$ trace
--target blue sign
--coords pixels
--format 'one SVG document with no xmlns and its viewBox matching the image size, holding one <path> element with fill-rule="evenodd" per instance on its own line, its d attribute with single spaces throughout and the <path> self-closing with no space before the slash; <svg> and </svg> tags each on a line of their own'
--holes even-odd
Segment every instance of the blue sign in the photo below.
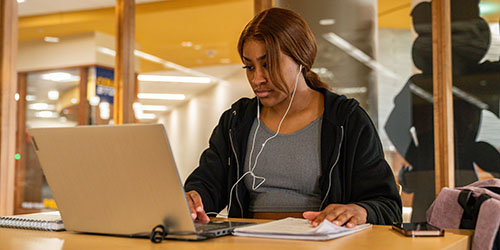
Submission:
<svg viewBox="0 0 500 250">
<path fill-rule="evenodd" d="M 96 95 L 100 97 L 100 101 L 103 102 L 107 102 L 111 104 L 113 104 L 114 100 L 114 95 L 115 91 L 114 84 L 114 72 L 113 70 L 97 67 L 96 68 Z"/>
</svg>

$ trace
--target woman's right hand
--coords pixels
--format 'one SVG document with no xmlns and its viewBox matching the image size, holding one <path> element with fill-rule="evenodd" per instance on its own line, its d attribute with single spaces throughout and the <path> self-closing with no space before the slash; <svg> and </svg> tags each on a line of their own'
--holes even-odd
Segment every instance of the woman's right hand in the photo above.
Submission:
<svg viewBox="0 0 500 250">
<path fill-rule="evenodd" d="M 186 192 L 186 195 L 190 209 L 192 218 L 198 222 L 204 223 L 208 223 L 210 220 L 204 210 L 201 196 L 199 194 L 197 191 L 191 190 L 193 191 Z"/>
</svg>

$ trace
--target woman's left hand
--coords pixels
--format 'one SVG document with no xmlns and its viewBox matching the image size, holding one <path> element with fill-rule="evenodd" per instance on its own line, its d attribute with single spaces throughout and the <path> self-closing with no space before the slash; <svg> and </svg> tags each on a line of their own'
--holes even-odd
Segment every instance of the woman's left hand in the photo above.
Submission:
<svg viewBox="0 0 500 250">
<path fill-rule="evenodd" d="M 330 204 L 323 210 L 319 212 L 309 211 L 303 213 L 303 218 L 310 220 L 313 227 L 315 227 L 321 223 L 325 219 L 326 219 L 337 225 L 341 226 L 345 224 L 349 228 L 362 224 L 366 223 L 367 215 L 367 211 L 362 207 L 358 205 L 354 204 Z"/>
</svg>

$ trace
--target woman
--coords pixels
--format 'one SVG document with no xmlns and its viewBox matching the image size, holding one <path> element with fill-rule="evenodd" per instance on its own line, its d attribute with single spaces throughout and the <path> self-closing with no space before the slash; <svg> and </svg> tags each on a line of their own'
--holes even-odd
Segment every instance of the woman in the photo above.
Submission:
<svg viewBox="0 0 500 250">
<path fill-rule="evenodd" d="M 367 114 L 356 101 L 330 92 L 327 85 L 311 70 L 317 51 L 315 39 L 309 27 L 299 15 L 287 9 L 273 8 L 262 12 L 247 24 L 239 39 L 238 48 L 250 84 L 257 97 L 251 99 L 242 98 L 223 114 L 209 141 L 209 148 L 202 153 L 199 167 L 186 179 L 185 188 L 193 219 L 203 222 L 209 221 L 207 213 L 215 214 L 228 206 L 228 217 L 277 218 L 286 216 L 303 217 L 310 220 L 314 227 L 326 219 L 336 224 L 351 227 L 362 223 L 387 224 L 401 220 L 401 200 L 390 168 L 384 158 L 382 147 L 374 126 Z"/>
</svg>

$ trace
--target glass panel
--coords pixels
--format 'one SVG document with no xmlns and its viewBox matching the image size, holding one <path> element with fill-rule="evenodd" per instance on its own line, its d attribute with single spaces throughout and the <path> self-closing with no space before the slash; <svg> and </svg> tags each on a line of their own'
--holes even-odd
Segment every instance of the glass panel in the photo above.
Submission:
<svg viewBox="0 0 500 250">
<path fill-rule="evenodd" d="M 201 153 L 207 146 L 208 140 L 222 113 L 238 99 L 245 96 L 250 97 L 254 95 L 249 85 L 236 48 L 239 36 L 245 25 L 253 16 L 253 0 L 221 0 L 215 1 L 195 0 L 191 1 L 174 0 L 136 4 L 136 51 L 138 79 L 138 99 L 134 106 L 136 116 L 138 123 L 164 123 L 180 175 L 183 181 L 198 164 Z"/>
<path fill-rule="evenodd" d="M 433 140 L 428 138 L 432 125 L 432 102 L 422 97 L 432 97 L 432 75 L 425 74 L 417 65 L 419 57 L 416 53 L 419 41 L 415 40 L 417 36 L 414 29 L 413 11 L 416 4 L 422 1 L 402 1 L 378 0 L 378 22 L 377 81 L 378 85 L 377 94 L 378 100 L 379 134 L 381 138 L 387 160 L 391 166 L 401 190 L 401 196 L 403 204 L 403 221 L 426 221 L 422 217 L 427 207 L 420 206 L 422 194 L 434 194 L 433 188 L 434 178 L 433 173 L 429 173 L 433 166 Z M 420 91 L 414 92 L 415 87 L 414 78 L 425 77 L 431 85 L 430 92 L 419 87 Z"/>
<path fill-rule="evenodd" d="M 46 71 L 27 74 L 26 91 L 26 108 L 25 112 L 26 118 L 26 128 L 53 127 L 67 127 L 76 126 L 78 122 L 78 107 L 80 91 L 79 86 L 80 77 L 78 69 L 71 69 L 67 70 L 62 70 Z M 20 207 L 27 210 L 31 209 L 56 208 L 53 198 L 42 171 L 34 150 L 29 136 L 25 136 L 25 153 L 21 156 L 26 159 L 22 162 L 25 164 L 24 197 Z"/>
<path fill-rule="evenodd" d="M 19 113 L 18 140 L 18 155 L 16 165 L 15 213 L 25 213 L 56 208 L 55 204 L 29 140 L 25 132 L 26 128 L 39 127 L 72 126 L 79 124 L 108 124 L 112 117 L 112 105 L 110 105 L 109 119 L 92 119 L 92 115 L 99 114 L 107 106 L 97 104 L 97 108 L 89 105 L 90 98 L 96 95 L 96 66 L 108 69 L 114 67 L 114 57 L 102 57 L 96 50 L 104 45 L 114 50 L 115 16 L 114 6 L 116 1 L 77 1 L 73 0 L 61 1 L 50 1 L 19 1 L 18 8 L 19 19 L 18 32 L 19 36 L 18 49 L 18 70 L 20 76 L 26 76 L 26 82 L 20 81 L 19 104 L 22 108 Z M 87 87 L 80 88 L 80 76 L 86 77 L 83 82 L 91 81 Z M 82 91 L 88 94 L 87 97 L 79 98 Z M 101 79 L 100 83 L 109 83 Z"/>
<path fill-rule="evenodd" d="M 405 183 L 406 171 L 418 161 L 432 160 L 432 151 L 423 153 L 417 157 L 410 156 L 409 146 L 413 145 L 411 132 L 417 125 L 412 122 L 428 122 L 426 114 L 413 110 L 420 108 L 421 96 L 409 93 L 412 76 L 421 74 L 420 69 L 415 68 L 412 56 L 412 48 L 415 35 L 412 29 L 412 20 L 410 14 L 415 4 L 409 1 L 391 0 L 368 1 L 364 0 L 316 1 L 313 6 L 304 1 L 276 0 L 274 5 L 295 10 L 306 19 L 316 38 L 318 46 L 318 55 L 314 65 L 322 80 L 330 84 L 334 92 L 357 99 L 377 126 L 387 160 L 391 167 L 398 183 L 402 186 L 402 197 L 404 214 L 403 220 L 410 221 L 415 192 L 427 192 L 428 190 L 415 191 L 415 183 L 431 183 L 435 181 L 432 173 L 422 178 L 415 176 Z M 426 107 L 432 112 L 432 102 L 427 102 Z M 432 150 L 432 139 L 424 143 L 429 143 Z M 433 95 L 427 91 L 425 96 Z M 435 193 L 430 186 L 431 194 Z M 423 168 L 433 168 L 428 165 Z M 425 145 L 422 150 L 430 146 Z"/>
<path fill-rule="evenodd" d="M 499 116 L 500 94 L 500 38 L 499 31 L 500 9 L 500 1 L 496 0 L 470 1 L 462 1 L 456 0 L 451 2 L 453 68 L 455 139 L 455 174 L 456 186 L 464 186 L 480 179 L 499 177 L 500 173 L 500 124 Z"/>
</svg>

